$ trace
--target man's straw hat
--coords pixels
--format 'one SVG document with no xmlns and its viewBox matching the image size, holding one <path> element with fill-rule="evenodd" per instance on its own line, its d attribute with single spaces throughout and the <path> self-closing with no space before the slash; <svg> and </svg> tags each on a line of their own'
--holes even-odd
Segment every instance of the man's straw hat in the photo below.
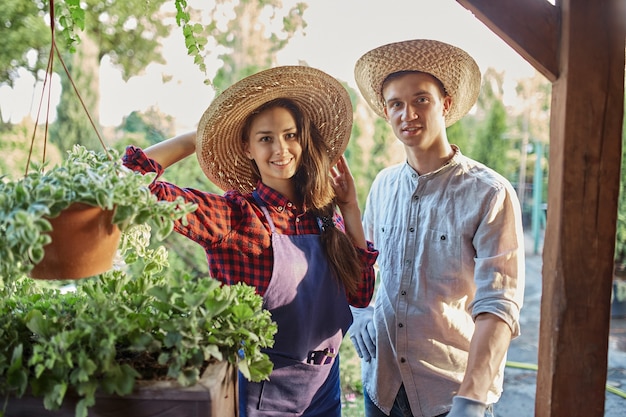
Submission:
<svg viewBox="0 0 626 417">
<path fill-rule="evenodd" d="M 196 153 L 200 164 L 204 172 L 210 180 L 224 190 L 238 190 L 244 193 L 251 192 L 256 185 L 253 172 L 242 143 L 242 128 L 247 117 L 262 104 L 277 98 L 287 98 L 293 100 L 317 127 L 327 144 L 330 161 L 333 165 L 344 152 L 350 137 L 353 118 L 352 104 L 345 88 L 333 77 L 317 69 L 303 66 L 282 66 L 259 72 L 241 80 L 225 90 L 212 102 L 202 116 L 198 126 Z"/>
<path fill-rule="evenodd" d="M 419 39 L 392 43 L 374 49 L 361 56 L 355 66 L 355 79 L 362 94 L 373 110 L 385 119 L 382 91 L 383 82 L 390 74 L 402 71 L 417 71 L 429 73 L 441 81 L 447 94 L 452 97 L 452 106 L 446 117 L 446 126 L 450 126 L 464 116 L 472 107 L 476 103 L 480 89 L 481 75 L 478 66 L 472 57 L 460 48 L 439 41 Z"/>
</svg>

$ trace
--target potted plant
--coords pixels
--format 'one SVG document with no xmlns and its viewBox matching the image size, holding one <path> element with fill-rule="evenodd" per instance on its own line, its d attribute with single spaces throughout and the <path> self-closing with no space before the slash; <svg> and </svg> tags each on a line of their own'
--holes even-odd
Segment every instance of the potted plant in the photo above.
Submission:
<svg viewBox="0 0 626 417">
<path fill-rule="evenodd" d="M 115 176 L 133 176 L 134 187 L 143 190 L 139 198 L 128 182 L 125 187 L 129 201 L 98 193 L 99 188 L 91 188 L 90 203 L 114 208 L 113 217 L 122 231 L 113 268 L 94 277 L 72 281 L 33 280 L 26 276 L 43 253 L 49 226 L 47 219 L 71 204 L 69 195 L 90 193 L 73 190 L 77 179 L 67 181 L 63 190 L 42 179 L 56 170 L 31 174 L 26 181 L 5 181 L 0 187 L 0 287 L 3 295 L 0 300 L 0 393 L 5 400 L 0 409 L 0 416 L 85 416 L 146 417 L 151 416 L 202 417 L 235 415 L 237 369 L 250 380 L 259 381 L 269 376 L 273 365 L 260 349 L 272 345 L 276 327 L 253 288 L 244 285 L 224 286 L 211 278 L 193 279 L 188 275 L 167 276 L 167 250 L 152 244 L 172 231 L 174 220 L 193 208 L 178 202 L 158 202 L 147 190 L 146 184 L 151 178 L 120 169 L 119 161 L 76 147 L 70 154 L 70 163 L 106 168 L 85 171 L 111 190 L 116 187 L 105 171 Z M 64 175 L 71 170 L 67 162 L 62 164 Z M 46 183 L 45 192 L 35 185 Z M 134 207 L 126 207 L 131 199 Z"/>
<path fill-rule="evenodd" d="M 112 266 L 112 259 L 119 240 L 119 230 L 126 230 L 130 225 L 149 224 L 155 227 L 157 237 L 161 239 L 172 231 L 172 219 L 182 218 L 196 208 L 180 200 L 175 204 L 160 202 L 150 192 L 147 186 L 154 177 L 150 175 L 145 176 L 125 168 L 120 162 L 118 153 L 113 149 L 97 153 L 76 144 L 62 163 L 48 170 L 40 165 L 23 177 L 12 181 L 5 178 L 0 183 L 0 257 L 3 261 L 0 265 L 0 276 L 7 278 L 25 273 L 38 278 L 53 279 L 82 278 L 103 272 Z M 97 255 L 86 259 L 86 264 L 93 269 L 81 267 L 80 256 L 87 254 L 90 247 L 107 241 L 112 240 L 108 243 L 109 255 Z M 74 241 L 78 242 L 66 252 L 53 246 L 57 242 L 66 244 Z M 71 261 L 71 266 L 80 268 L 78 273 L 64 268 L 64 261 Z M 63 234 L 64 229 L 78 225 L 78 230 Z M 81 218 L 64 220 L 65 213 Z M 87 226 L 83 226 L 79 221 L 87 220 Z M 52 269 L 61 266 L 60 273 Z M 92 218 L 92 211 L 98 217 Z M 44 266 L 38 266 L 44 260 Z"/>
</svg>

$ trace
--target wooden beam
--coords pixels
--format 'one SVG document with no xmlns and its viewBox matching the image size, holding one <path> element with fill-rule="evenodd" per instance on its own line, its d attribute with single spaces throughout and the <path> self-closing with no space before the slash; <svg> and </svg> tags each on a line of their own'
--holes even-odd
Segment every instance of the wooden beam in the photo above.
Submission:
<svg viewBox="0 0 626 417">
<path fill-rule="evenodd" d="M 543 254 L 543 282 L 539 347 L 539 364 L 535 410 L 536 416 L 579 416 L 600 417 L 604 415 L 605 387 L 607 372 L 607 359 L 616 218 L 620 176 L 622 121 L 624 109 L 624 56 L 625 48 L 623 23 L 614 17 L 623 0 L 563 0 L 561 4 L 560 67 L 562 71 L 553 85 L 552 97 L 547 226 Z"/>
<path fill-rule="evenodd" d="M 559 74 L 558 47 L 558 37 L 560 30 L 559 9 L 545 0 L 457 0 L 457 2 L 466 8 L 502 39 L 547 78 L 551 81 L 555 81 Z"/>
</svg>

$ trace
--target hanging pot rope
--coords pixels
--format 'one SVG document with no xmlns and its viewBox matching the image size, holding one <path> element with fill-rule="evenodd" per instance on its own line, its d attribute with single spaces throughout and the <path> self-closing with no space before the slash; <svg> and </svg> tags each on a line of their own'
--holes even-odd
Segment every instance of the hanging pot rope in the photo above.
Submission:
<svg viewBox="0 0 626 417">
<path fill-rule="evenodd" d="M 45 97 L 47 87 L 47 104 L 42 163 L 46 162 L 46 153 L 49 122 L 49 116 L 51 100 L 51 85 L 55 52 L 80 102 L 82 107 L 86 114 L 107 156 L 112 160 L 113 158 L 109 152 L 90 113 L 87 108 L 83 99 L 79 92 L 71 75 L 56 44 L 55 37 L 55 25 L 54 0 L 49 0 L 50 16 L 51 43 L 41 97 L 38 109 L 26 166 L 25 173 L 27 176 L 34 147 L 36 133 L 44 97 Z"/>
</svg>

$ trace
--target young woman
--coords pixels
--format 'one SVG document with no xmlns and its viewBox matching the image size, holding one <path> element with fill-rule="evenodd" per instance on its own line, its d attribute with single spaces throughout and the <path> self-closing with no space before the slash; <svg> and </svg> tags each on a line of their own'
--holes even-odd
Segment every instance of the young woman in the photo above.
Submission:
<svg viewBox="0 0 626 417">
<path fill-rule="evenodd" d="M 226 284 L 244 282 L 255 287 L 278 326 L 274 347 L 266 351 L 275 366 L 269 380 L 257 384 L 240 378 L 240 416 L 256 417 L 269 416 L 341 416 L 338 351 L 343 337 L 353 319 L 348 305 L 364 307 L 370 303 L 374 286 L 373 266 L 378 254 L 364 236 L 353 177 L 342 154 L 349 139 L 352 123 L 352 107 L 346 91 L 336 80 L 323 72 L 309 67 L 287 66 L 263 71 L 239 81 L 217 97 L 203 115 L 196 133 L 183 134 L 143 150 L 133 147 L 128 148 L 124 159 L 127 166 L 140 171 L 161 174 L 166 167 L 195 152 L 206 176 L 227 193 L 219 195 L 179 187 L 166 182 L 155 181 L 151 186 L 153 193 L 163 199 L 171 200 L 179 196 L 198 204 L 199 209 L 188 217 L 188 225 L 176 224 L 176 231 L 199 243 L 206 251 L 211 275 Z"/>
</svg>

